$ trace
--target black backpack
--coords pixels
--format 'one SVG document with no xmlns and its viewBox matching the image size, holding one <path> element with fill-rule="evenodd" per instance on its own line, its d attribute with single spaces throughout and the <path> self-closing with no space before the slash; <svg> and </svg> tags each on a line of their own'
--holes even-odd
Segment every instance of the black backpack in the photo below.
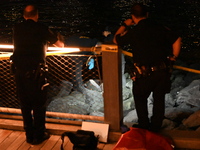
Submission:
<svg viewBox="0 0 200 150">
<path fill-rule="evenodd" d="M 79 130 L 75 131 L 77 132 L 66 132 L 62 133 L 61 138 L 62 139 L 61 150 L 64 150 L 63 146 L 64 142 L 64 137 L 67 136 L 73 145 L 73 150 L 95 150 L 97 149 L 98 141 L 99 138 L 95 136 L 93 131 Z"/>
</svg>

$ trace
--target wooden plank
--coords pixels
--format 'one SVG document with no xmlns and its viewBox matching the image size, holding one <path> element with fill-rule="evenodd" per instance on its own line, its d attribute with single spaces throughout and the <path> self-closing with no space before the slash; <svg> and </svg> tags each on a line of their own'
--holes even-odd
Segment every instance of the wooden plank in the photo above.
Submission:
<svg viewBox="0 0 200 150">
<path fill-rule="evenodd" d="M 25 141 L 26 143 L 25 139 L 26 141 L 25 137 L 25 133 L 24 132 L 20 132 L 20 133 L 17 137 L 15 141 L 9 145 L 8 149 L 11 150 L 17 150 L 19 146 L 20 147 Z"/>
<path fill-rule="evenodd" d="M 3 133 L 3 129 L 0 129 L 0 135 L 1 133 L 2 131 Z"/>
<path fill-rule="evenodd" d="M 67 142 L 64 146 L 64 150 L 72 150 L 73 149 L 73 145 L 70 141 L 68 137 L 65 137 L 64 141 L 65 140 Z"/>
<path fill-rule="evenodd" d="M 97 145 L 98 150 L 103 150 L 103 149 L 105 145 L 105 143 L 98 143 L 98 147 Z"/>
<path fill-rule="evenodd" d="M 18 131 L 12 131 L 14 132 L 10 132 L 12 133 L 8 135 L 3 142 L 2 141 L 0 145 L 1 149 L 1 150 L 5 150 L 9 147 L 11 143 L 13 143 L 20 134 L 20 132 Z"/>
<path fill-rule="evenodd" d="M 42 150 L 51 150 L 56 144 L 60 138 L 60 136 L 56 135 L 51 135 L 51 136 L 44 145 L 41 149 Z"/>
<path fill-rule="evenodd" d="M 46 128 L 48 129 L 55 130 L 59 130 L 63 132 L 68 131 L 78 131 L 76 130 L 81 129 L 81 126 L 77 126 L 71 125 L 60 124 L 46 123 Z"/>
<path fill-rule="evenodd" d="M 52 149 L 50 150 L 59 150 L 61 146 L 62 141 L 60 137 L 59 139 Z M 65 146 L 67 142 L 65 138 L 65 141 L 64 146 Z M 67 140 L 68 140 L 68 139 L 67 138 Z"/>
<path fill-rule="evenodd" d="M 30 144 L 26 142 L 26 139 L 25 132 L 20 131 L 23 133 L 19 135 L 21 136 L 17 137 L 23 141 L 19 147 L 16 147 L 16 150 L 28 150 L 29 149 L 31 145 Z M 17 139 L 16 138 L 16 140 L 17 140 Z"/>
<path fill-rule="evenodd" d="M 45 141 L 37 145 L 31 145 L 29 150 L 40 150 L 45 144 L 48 140 L 45 140 Z"/>
<path fill-rule="evenodd" d="M 19 120 L 4 119 L 1 119 L 0 117 L 0 128 L 5 129 L 19 130 L 23 131 L 23 121 Z"/>
<path fill-rule="evenodd" d="M 16 150 L 30 150 L 28 149 L 32 146 L 30 144 L 25 141 L 21 144 L 23 145 L 19 145 L 21 146 Z M 25 139 L 25 136 L 24 137 Z"/>
<path fill-rule="evenodd" d="M 5 120 L 3 122 L 5 123 L 3 124 L 9 125 L 7 124 L 12 124 L 14 127 L 14 125 L 19 126 L 23 126 L 23 122 L 20 120 L 15 120 L 16 121 L 12 122 L 14 120 L 3 119 L 0 119 L 2 121 L 3 120 Z"/>
<path fill-rule="evenodd" d="M 62 142 L 61 138 L 57 141 L 56 145 L 51 149 L 54 150 L 59 150 L 61 146 Z M 68 146 L 66 146 L 70 141 L 68 137 L 67 137 L 64 138 L 64 142 L 63 146 L 64 148 Z M 66 150 L 67 150 L 67 149 L 66 148 Z"/>
<path fill-rule="evenodd" d="M 123 134 L 120 132 L 109 132 L 108 137 L 109 140 L 107 141 L 112 142 L 117 142 L 121 136 Z"/>
<path fill-rule="evenodd" d="M 162 135 L 168 137 L 172 139 L 174 144 L 176 148 L 181 148 L 196 149 L 200 149 L 200 131 L 196 131 L 182 130 L 163 130 L 159 133 Z"/>
<path fill-rule="evenodd" d="M 0 143 L 2 143 L 5 139 L 5 138 L 11 134 L 13 132 L 9 130 L 2 130 L 2 132 L 0 134 Z"/>
<path fill-rule="evenodd" d="M 106 144 L 104 148 L 102 149 L 105 150 L 112 150 L 114 147 L 116 143 L 112 143 L 110 144 Z"/>
</svg>

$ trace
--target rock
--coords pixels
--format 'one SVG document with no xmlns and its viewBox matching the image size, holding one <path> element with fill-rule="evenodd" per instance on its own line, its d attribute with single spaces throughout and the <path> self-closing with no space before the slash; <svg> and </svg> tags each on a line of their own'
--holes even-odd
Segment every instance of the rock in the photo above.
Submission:
<svg viewBox="0 0 200 150">
<path fill-rule="evenodd" d="M 127 78 L 126 81 L 126 88 L 131 89 L 132 91 L 133 84 L 133 80 L 131 78 Z"/>
<path fill-rule="evenodd" d="M 103 118 L 104 114 L 104 113 L 97 111 L 93 111 L 95 112 L 92 112 L 88 115 L 95 116 L 102 116 Z"/>
<path fill-rule="evenodd" d="M 88 89 L 84 87 L 80 87 L 82 88 L 81 90 L 83 94 L 84 94 L 86 99 L 86 104 L 87 102 L 90 106 L 91 111 L 97 111 L 103 107 L 104 107 L 104 101 L 103 97 L 102 92 L 100 92 L 93 90 Z"/>
<path fill-rule="evenodd" d="M 188 117 L 187 119 L 183 120 L 183 125 L 187 126 L 188 127 L 196 127 L 200 126 L 200 110 L 198 111 L 197 111 Z"/>
<path fill-rule="evenodd" d="M 138 122 L 138 117 L 137 116 L 136 109 L 135 109 L 131 111 L 123 118 L 123 120 L 124 124 L 128 126 L 128 125 L 133 124 Z M 149 100 L 148 104 L 149 103 L 148 107 L 149 119 L 152 115 L 152 112 L 153 106 Z"/>
<path fill-rule="evenodd" d="M 76 114 L 88 114 L 90 109 L 90 105 L 85 103 L 85 98 L 83 94 L 79 92 L 75 91 L 70 94 L 70 95 L 63 97 L 57 97 L 51 101 L 47 108 L 48 111 L 59 112 L 69 113 Z"/>
<path fill-rule="evenodd" d="M 133 126 L 131 125 L 138 122 L 137 112 L 136 114 L 136 109 L 135 109 L 131 111 L 123 118 L 123 122 L 125 126 L 126 124 L 128 127 L 131 126 Z"/>
<path fill-rule="evenodd" d="M 47 111 L 58 112 L 68 113 L 68 107 L 66 102 L 65 99 L 64 99 L 60 97 L 55 97 L 50 103 L 47 108 Z"/>
<path fill-rule="evenodd" d="M 92 79 L 89 80 L 89 81 L 84 84 L 86 88 L 91 90 L 95 90 L 99 92 L 102 92 L 104 90 L 100 88 L 102 87 L 96 82 L 99 82 Z"/>
<path fill-rule="evenodd" d="M 183 109 L 175 107 L 169 107 L 165 109 L 165 117 L 169 119 L 177 122 L 181 122 L 181 121 L 189 116 L 194 112 L 192 111 L 187 109 Z"/>
<path fill-rule="evenodd" d="M 61 97 L 69 95 L 73 87 L 73 84 L 68 81 L 62 80 L 59 88 L 60 90 L 58 94 L 56 95 L 59 97 Z"/>
<path fill-rule="evenodd" d="M 171 94 L 170 93 L 166 93 L 168 94 L 165 94 L 165 107 L 174 107 L 176 102 L 173 98 Z"/>
<path fill-rule="evenodd" d="M 194 80 L 191 84 L 180 91 L 177 96 L 177 102 L 176 100 L 177 105 L 180 105 L 182 103 L 187 103 L 188 105 L 197 106 L 195 107 L 200 107 L 200 90 L 199 92 L 200 86 L 200 80 Z"/>
<path fill-rule="evenodd" d="M 131 98 L 132 100 L 133 98 L 132 89 L 131 89 L 124 87 L 122 90 L 122 97 L 123 101 L 124 101 Z"/>
<path fill-rule="evenodd" d="M 200 127 L 199 126 L 196 130 L 196 131 L 200 131 Z"/>
<path fill-rule="evenodd" d="M 196 127 L 200 126 L 200 113 L 199 111 L 200 107 L 200 80 L 198 75 L 194 75 L 194 73 L 189 73 L 181 70 L 175 69 L 172 74 L 172 82 L 171 91 L 165 95 L 165 115 L 166 119 L 163 120 L 162 128 L 169 130 L 175 129 L 180 130 L 200 130 L 200 127 L 198 128 Z M 53 98 L 48 107 L 49 111 L 69 113 L 78 114 L 87 114 L 97 116 L 104 116 L 104 101 L 102 93 L 103 93 L 103 83 L 99 80 L 95 80 L 91 79 L 83 85 L 78 85 L 77 91 L 71 92 L 73 86 L 70 82 L 66 81 L 62 81 L 59 87 L 54 88 Z M 138 119 L 134 103 L 134 96 L 132 92 L 133 81 L 128 73 L 124 73 L 124 78 L 126 78 L 126 84 L 122 87 L 123 109 L 123 113 L 124 117 L 123 120 L 124 124 L 130 127 L 134 124 L 138 124 Z M 149 119 L 152 115 L 153 101 L 152 92 L 148 98 L 148 103 Z M 195 77 L 196 80 L 194 80 L 189 84 L 188 83 L 190 76 Z M 182 62 L 177 61 L 179 62 L 175 62 L 181 64 L 180 66 L 188 67 Z M 184 86 L 188 85 L 187 87 Z"/>
<path fill-rule="evenodd" d="M 172 121 L 173 120 L 165 119 L 164 118 L 162 125 L 162 129 L 169 130 L 170 130 L 174 129 L 177 125 L 177 123 Z"/>
<path fill-rule="evenodd" d="M 123 111 L 130 110 L 131 109 L 135 109 L 135 107 L 133 97 L 128 99 L 124 101 L 123 102 Z"/>
</svg>

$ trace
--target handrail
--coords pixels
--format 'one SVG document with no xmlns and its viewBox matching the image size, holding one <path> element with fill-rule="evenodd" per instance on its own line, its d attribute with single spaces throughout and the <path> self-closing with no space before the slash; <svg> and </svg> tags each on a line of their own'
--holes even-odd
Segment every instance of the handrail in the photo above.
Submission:
<svg viewBox="0 0 200 150">
<path fill-rule="evenodd" d="M 57 112 L 53 112 L 47 111 L 46 114 L 46 116 L 51 117 L 67 118 L 74 119 L 90 120 L 100 121 L 102 122 L 104 121 L 104 117 L 98 116 L 85 115 L 75 114 L 65 113 Z M 0 107 L 0 112 L 6 113 L 17 114 L 21 114 L 21 110 L 16 108 Z"/>
<path fill-rule="evenodd" d="M 197 70 L 189 68 L 176 65 L 173 65 L 173 68 L 182 70 L 186 71 L 200 74 L 200 70 Z"/>
<path fill-rule="evenodd" d="M 54 55 L 69 54 L 73 54 L 71 53 L 75 54 L 79 52 L 87 51 L 88 52 L 93 52 L 95 54 L 100 54 L 101 52 L 101 48 L 99 47 L 65 47 L 61 48 L 57 47 L 48 47 L 47 50 L 46 56 L 47 54 L 47 56 Z M 15 47 L 12 45 L 1 45 L 0 43 L 0 49 L 4 49 L 5 51 L 0 52 L 1 53 L 3 54 L 0 54 L 0 60 L 6 60 L 10 58 L 10 56 L 14 53 L 6 50 L 5 49 L 11 50 Z"/>
<path fill-rule="evenodd" d="M 78 48 L 70 47 L 70 48 L 68 47 L 60 48 L 52 47 L 47 48 L 50 50 L 58 50 L 56 51 L 47 52 L 47 56 L 53 55 L 66 54 L 70 53 L 72 52 L 67 50 L 71 50 L 73 51 L 74 49 L 74 52 L 83 51 L 92 51 L 94 52 L 98 50 L 98 51 L 102 51 L 100 50 L 99 49 L 94 47 L 90 48 Z M 186 71 L 200 74 L 200 70 L 197 70 L 189 68 L 176 65 L 173 65 L 173 68 L 182 70 Z M 0 54 L 0 60 L 4 60 L 9 59 L 12 54 L 11 52 L 7 52 L 7 53 Z M 125 55 L 132 57 L 133 57 L 133 54 L 130 52 L 129 52 L 122 50 L 121 52 Z M 10 49 L 14 47 L 11 45 L 7 45 L 7 49 Z M 4 48 L 1 46 L 0 44 L 0 48 Z"/>
<path fill-rule="evenodd" d="M 176 65 L 173 65 L 173 68 L 176 69 L 182 70 L 186 71 L 200 74 L 200 70 L 197 70 L 189 68 Z M 129 52 L 122 50 L 122 53 L 128 56 L 133 57 L 133 54 Z"/>
</svg>

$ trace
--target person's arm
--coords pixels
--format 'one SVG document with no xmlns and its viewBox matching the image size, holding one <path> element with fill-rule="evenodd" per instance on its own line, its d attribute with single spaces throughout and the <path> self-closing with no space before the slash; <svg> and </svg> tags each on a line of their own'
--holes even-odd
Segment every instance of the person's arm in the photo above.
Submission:
<svg viewBox="0 0 200 150">
<path fill-rule="evenodd" d="M 171 61 L 176 61 L 176 58 L 179 56 L 181 48 L 181 38 L 179 37 L 173 44 L 172 46 L 173 50 L 173 56 L 171 57 L 169 57 Z"/>
<path fill-rule="evenodd" d="M 58 39 L 53 45 L 56 47 L 64 47 L 64 40 L 63 36 L 59 33 L 57 33 L 57 37 Z"/>
<path fill-rule="evenodd" d="M 172 46 L 173 50 L 173 55 L 176 57 L 178 57 L 180 52 L 181 46 L 181 38 L 179 37 L 173 44 Z"/>
<path fill-rule="evenodd" d="M 64 43 L 62 41 L 58 40 L 53 44 L 55 47 L 62 47 L 60 48 L 64 47 Z"/>
<path fill-rule="evenodd" d="M 119 28 L 116 32 L 114 36 L 113 41 L 116 45 L 117 44 L 116 37 L 116 35 L 120 34 L 122 36 L 126 34 L 126 27 L 129 26 L 133 25 L 134 24 L 132 19 L 128 19 L 124 21 L 124 22 Z"/>
</svg>

